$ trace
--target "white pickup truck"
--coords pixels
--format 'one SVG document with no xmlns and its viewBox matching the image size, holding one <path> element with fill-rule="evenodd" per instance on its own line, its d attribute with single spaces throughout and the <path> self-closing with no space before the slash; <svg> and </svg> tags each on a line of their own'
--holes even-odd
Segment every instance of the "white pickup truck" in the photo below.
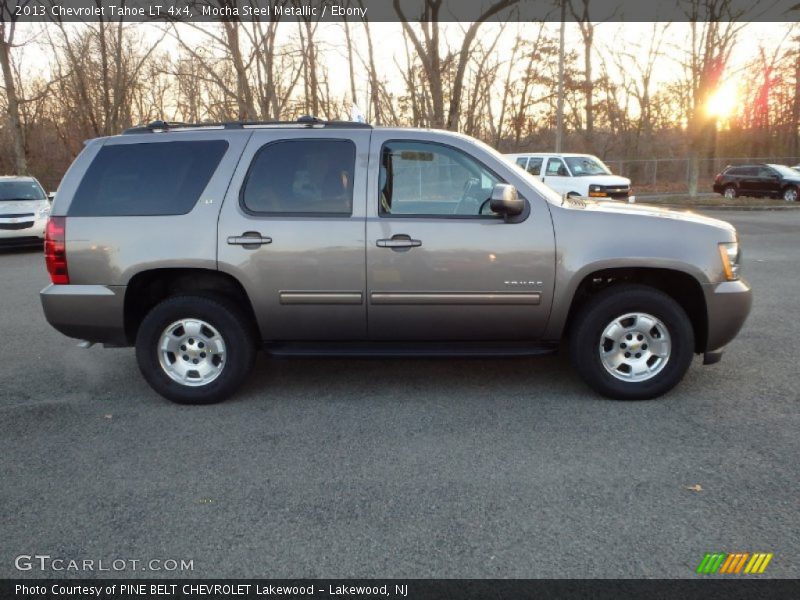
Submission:
<svg viewBox="0 0 800 600">
<path fill-rule="evenodd" d="M 630 179 L 612 174 L 609 168 L 597 157 L 585 154 L 549 153 L 521 153 L 505 155 L 511 160 L 534 176 L 540 177 L 543 182 L 561 195 L 626 200 L 630 197 Z"/>
</svg>

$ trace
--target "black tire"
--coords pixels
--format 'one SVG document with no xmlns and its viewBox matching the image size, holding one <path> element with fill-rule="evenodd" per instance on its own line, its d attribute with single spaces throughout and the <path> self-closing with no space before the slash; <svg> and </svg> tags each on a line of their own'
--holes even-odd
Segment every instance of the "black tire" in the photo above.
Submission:
<svg viewBox="0 0 800 600">
<path fill-rule="evenodd" d="M 571 359 L 575 369 L 594 390 L 607 397 L 620 400 L 640 400 L 656 398 L 671 390 L 683 377 L 691 363 L 694 352 L 694 333 L 690 320 L 681 306 L 674 300 L 659 290 L 643 285 L 625 284 L 608 288 L 590 299 L 580 310 L 570 329 L 569 346 Z M 600 354 L 600 343 L 605 327 L 615 319 L 627 314 L 637 312 L 646 313 L 660 320 L 666 328 L 671 341 L 671 352 L 663 368 L 650 379 L 637 382 L 623 381 L 611 374 L 604 366 Z"/>
<path fill-rule="evenodd" d="M 222 298 L 198 296 L 177 296 L 166 299 L 154 307 L 145 317 L 139 328 L 136 339 L 136 356 L 141 373 L 153 389 L 165 398 L 180 404 L 210 404 L 224 400 L 236 391 L 245 380 L 252 369 L 255 358 L 256 346 L 251 326 L 240 310 L 231 302 Z M 225 362 L 218 376 L 207 384 L 193 387 L 179 383 L 171 378 L 160 364 L 158 348 L 160 338 L 169 325 L 179 320 L 189 318 L 200 319 L 213 327 L 223 339 L 225 346 Z"/>
<path fill-rule="evenodd" d="M 724 197 L 729 197 L 728 192 L 732 192 L 732 198 L 736 198 L 739 196 L 739 192 L 736 187 L 736 186 L 732 184 L 728 184 L 723 188 L 722 195 Z"/>
</svg>

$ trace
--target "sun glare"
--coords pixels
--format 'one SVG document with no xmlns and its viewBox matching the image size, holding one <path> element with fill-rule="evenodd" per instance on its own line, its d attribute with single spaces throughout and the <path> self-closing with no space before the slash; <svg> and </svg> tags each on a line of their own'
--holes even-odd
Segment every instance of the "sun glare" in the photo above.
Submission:
<svg viewBox="0 0 800 600">
<path fill-rule="evenodd" d="M 705 109 L 708 116 L 722 120 L 731 116 L 738 105 L 738 90 L 736 84 L 731 80 L 720 85 L 711 95 L 707 100 Z"/>
</svg>

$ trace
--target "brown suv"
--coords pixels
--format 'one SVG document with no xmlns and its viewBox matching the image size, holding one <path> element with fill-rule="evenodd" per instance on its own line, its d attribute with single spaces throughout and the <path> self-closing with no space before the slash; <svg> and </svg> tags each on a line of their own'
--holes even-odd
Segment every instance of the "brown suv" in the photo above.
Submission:
<svg viewBox="0 0 800 600">
<path fill-rule="evenodd" d="M 298 122 L 191 126 L 159 123 L 89 142 L 61 182 L 47 230 L 46 261 L 53 282 L 40 293 L 46 317 L 55 328 L 69 336 L 113 346 L 134 346 L 142 374 L 157 392 L 179 403 L 216 402 L 231 394 L 250 372 L 257 347 L 279 355 L 528 355 L 554 351 L 566 335 L 577 372 L 597 391 L 613 398 L 638 399 L 661 396 L 681 379 L 696 353 L 713 363 L 743 324 L 752 302 L 749 285 L 739 277 L 739 248 L 735 230 L 728 223 L 687 213 L 611 203 L 564 199 L 491 148 L 467 136 L 441 131 L 373 127 L 307 118 Z"/>
</svg>

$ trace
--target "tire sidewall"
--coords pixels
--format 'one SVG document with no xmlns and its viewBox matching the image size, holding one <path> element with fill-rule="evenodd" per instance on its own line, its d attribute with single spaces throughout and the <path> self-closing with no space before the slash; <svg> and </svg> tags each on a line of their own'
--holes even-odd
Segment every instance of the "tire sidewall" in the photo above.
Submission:
<svg viewBox="0 0 800 600">
<path fill-rule="evenodd" d="M 136 339 L 136 355 L 140 370 L 151 387 L 161 395 L 175 402 L 185 404 L 207 404 L 222 401 L 235 391 L 245 379 L 252 365 L 254 357 L 254 345 L 245 325 L 245 321 L 234 307 L 218 299 L 199 296 L 181 296 L 165 300 L 151 310 L 140 325 Z M 226 351 L 225 364 L 219 376 L 208 384 L 196 387 L 184 386 L 170 378 L 161 366 L 159 359 L 159 342 L 165 328 L 179 319 L 196 318 L 209 323 L 223 339 Z"/>
<path fill-rule="evenodd" d="M 570 341 L 570 351 L 576 368 L 595 390 L 607 397 L 626 400 L 652 399 L 666 393 L 680 381 L 691 363 L 694 352 L 694 336 L 691 323 L 684 310 L 670 297 L 657 290 L 643 286 L 626 286 L 620 289 L 600 293 L 581 313 Z M 671 343 L 670 357 L 662 370 L 650 380 L 639 382 L 627 382 L 617 379 L 604 368 L 598 349 L 602 333 L 609 323 L 616 318 L 631 312 L 646 313 L 658 318 L 668 330 Z"/>
</svg>

